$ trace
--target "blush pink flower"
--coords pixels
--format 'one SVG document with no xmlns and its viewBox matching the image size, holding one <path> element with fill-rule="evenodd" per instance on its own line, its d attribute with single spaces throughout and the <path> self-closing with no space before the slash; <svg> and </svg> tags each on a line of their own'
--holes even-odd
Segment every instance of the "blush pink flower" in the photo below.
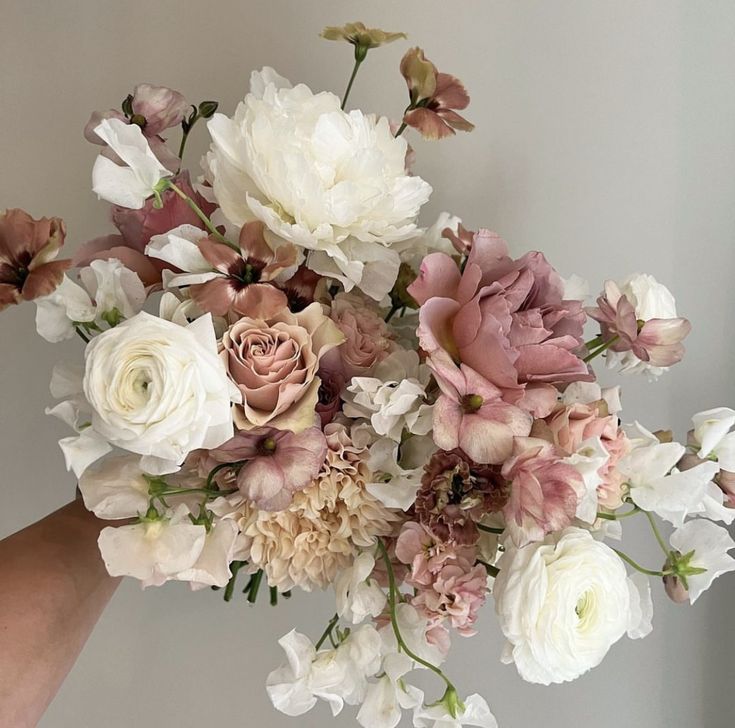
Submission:
<svg viewBox="0 0 735 728">
<path fill-rule="evenodd" d="M 112 222 L 120 233 L 94 239 L 82 245 L 73 257 L 73 264 L 78 267 L 88 266 L 92 260 L 117 258 L 128 268 L 136 273 L 146 286 L 160 285 L 162 271 L 172 267 L 159 259 L 146 256 L 145 250 L 152 236 L 163 234 L 181 225 L 188 224 L 204 230 L 203 223 L 183 199 L 169 189 L 161 193 L 163 207 L 156 209 L 153 198 L 146 201 L 142 209 L 136 210 L 112 206 Z M 215 209 L 193 189 L 187 172 L 182 172 L 172 180 L 182 191 L 193 199 L 208 215 Z"/>
<path fill-rule="evenodd" d="M 240 431 L 230 440 L 208 454 L 208 463 L 233 463 L 244 462 L 237 475 L 236 484 L 242 494 L 259 509 L 267 511 L 282 511 L 291 504 L 295 493 L 304 489 L 317 477 L 326 458 L 327 442 L 323 433 L 317 426 L 297 433 L 269 428 L 259 428 L 249 431 Z"/>
<path fill-rule="evenodd" d="M 43 218 L 36 220 L 21 209 L 8 209 L 0 215 L 0 311 L 23 300 L 28 301 L 51 294 L 61 284 L 65 271 L 72 265 L 70 260 L 55 260 L 64 241 L 65 229 L 63 221 L 59 218 Z"/>
<path fill-rule="evenodd" d="M 417 129 L 425 139 L 437 139 L 456 134 L 455 130 L 470 131 L 475 127 L 455 111 L 465 109 L 469 104 L 470 98 L 463 84 L 452 75 L 438 72 L 434 64 L 427 60 L 421 48 L 411 48 L 404 56 L 400 65 L 401 72 L 408 85 L 410 100 L 409 108 L 403 118 L 403 123 Z"/>
<path fill-rule="evenodd" d="M 433 439 L 438 447 L 447 451 L 459 448 L 471 459 L 480 464 L 496 464 L 504 462 L 511 454 L 515 437 L 529 435 L 534 420 L 529 413 L 518 407 L 503 400 L 501 391 L 464 363 L 457 368 L 443 351 L 438 351 L 427 361 L 442 392 L 433 408 Z"/>
<path fill-rule="evenodd" d="M 613 342 L 609 347 L 612 352 L 632 352 L 640 361 L 648 363 L 651 367 L 668 367 L 680 361 L 684 353 L 683 341 L 691 330 L 691 324 L 687 319 L 675 316 L 644 319 L 636 309 L 635 303 L 622 293 L 620 288 L 614 281 L 606 281 L 604 294 L 597 299 L 598 306 L 589 308 L 587 314 L 601 324 L 602 342 Z M 667 299 L 671 296 L 665 288 L 653 280 L 651 299 L 657 296 Z M 669 306 L 665 299 L 663 309 L 673 309 L 673 297 Z M 645 308 L 647 302 L 641 302 L 638 307 Z"/>
<path fill-rule="evenodd" d="M 584 491 L 582 477 L 577 469 L 562 462 L 563 455 L 550 443 L 536 438 L 518 438 L 515 443 L 513 457 L 503 465 L 502 474 L 510 483 L 510 497 L 503 511 L 507 530 L 515 545 L 519 548 L 531 542 L 543 540 L 546 534 L 563 529 L 572 523 L 575 516 L 578 500 L 577 493 Z"/>
<path fill-rule="evenodd" d="M 408 290 L 420 306 L 419 340 L 422 347 L 433 360 L 442 352 L 457 364 L 464 364 L 501 391 L 504 400 L 517 405 L 539 417 L 547 416 L 556 403 L 557 391 L 554 385 L 574 381 L 591 381 L 594 377 L 577 353 L 581 349 L 585 314 L 579 301 L 564 301 L 563 296 L 563 281 L 541 253 L 529 253 L 517 261 L 510 258 L 504 241 L 493 234 L 476 234 L 463 273 L 452 258 L 443 253 L 430 254 L 424 259 L 419 276 Z"/>
<path fill-rule="evenodd" d="M 139 125 L 152 150 L 161 163 L 172 172 L 176 172 L 180 164 L 180 160 L 166 145 L 161 133 L 180 124 L 189 110 L 189 105 L 183 95 L 178 92 L 165 87 L 154 86 L 149 84 L 138 84 L 123 105 L 126 110 L 126 114 L 113 109 L 104 112 L 94 111 L 84 129 L 84 135 L 87 140 L 95 144 L 104 144 L 94 131 L 103 119 L 115 118 L 126 123 Z"/>
<path fill-rule="evenodd" d="M 210 238 L 201 239 L 197 244 L 205 259 L 220 276 L 200 284 L 190 286 L 190 297 L 204 310 L 218 316 L 224 316 L 231 312 L 237 315 L 267 319 L 288 308 L 288 300 L 285 294 L 271 283 L 275 277 L 296 263 L 297 251 L 293 245 L 283 244 L 273 251 L 264 238 L 264 224 L 260 221 L 253 221 L 242 226 L 239 238 L 240 254 L 226 245 Z"/>
</svg>

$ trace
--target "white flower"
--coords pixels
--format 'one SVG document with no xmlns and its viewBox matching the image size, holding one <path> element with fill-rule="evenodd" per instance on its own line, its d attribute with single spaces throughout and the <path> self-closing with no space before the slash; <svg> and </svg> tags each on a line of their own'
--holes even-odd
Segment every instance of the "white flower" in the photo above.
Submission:
<svg viewBox="0 0 735 728">
<path fill-rule="evenodd" d="M 710 482 L 719 470 L 717 463 L 706 462 L 681 472 L 675 470 L 675 466 L 685 453 L 685 447 L 677 443 L 657 443 L 636 448 L 618 462 L 617 469 L 624 477 L 630 488 L 630 495 L 635 504 L 644 510 L 653 512 L 677 526 L 682 524 L 685 517 L 689 514 L 700 510 Z"/>
<path fill-rule="evenodd" d="M 252 219 L 261 219 L 273 233 L 309 251 L 307 265 L 319 274 L 339 279 L 348 291 L 355 285 L 378 301 L 390 290 L 397 275 L 399 256 L 387 246 L 416 236 L 416 216 L 432 190 L 421 178 L 405 173 L 406 141 L 393 137 L 387 119 L 364 114 L 358 110 L 343 112 L 339 97 L 327 92 L 314 94 L 303 84 L 294 87 L 272 69 L 266 68 L 251 75 L 251 91 L 237 108 L 233 119 L 218 113 L 207 123 L 213 142 L 206 159 L 207 174 L 220 207 L 231 222 L 239 226 Z"/>
<path fill-rule="evenodd" d="M 52 294 L 36 300 L 36 326 L 38 334 L 46 340 L 52 343 L 56 343 L 73 337 L 75 333 L 74 323 L 86 323 L 94 321 L 96 314 L 96 308 L 87 292 L 65 275 L 62 282 Z"/>
<path fill-rule="evenodd" d="M 583 302 L 589 298 L 590 294 L 590 287 L 588 281 L 576 274 L 572 274 L 567 278 L 562 278 L 564 286 L 563 297 L 564 300 L 571 300 Z"/>
<path fill-rule="evenodd" d="M 497 722 L 484 698 L 477 694 L 473 694 L 464 700 L 464 709 L 452 718 L 444 704 L 438 703 L 428 707 L 422 706 L 414 711 L 414 728 L 461 728 L 461 726 L 478 726 L 482 728 L 497 728 Z"/>
<path fill-rule="evenodd" d="M 603 445 L 599 437 L 584 441 L 580 446 L 577 451 L 562 461 L 577 469 L 582 477 L 583 485 L 582 491 L 577 493 L 578 499 L 577 504 L 576 517 L 588 524 L 593 524 L 597 520 L 598 504 L 597 488 L 604 481 L 599 473 L 600 468 L 606 464 L 609 458 L 609 454 Z"/>
<path fill-rule="evenodd" d="M 147 256 L 159 259 L 174 266 L 185 273 L 169 274 L 166 279 L 166 287 L 186 286 L 204 283 L 221 275 L 215 271 L 201 252 L 197 242 L 208 237 L 207 231 L 189 224 L 183 224 L 163 234 L 152 236 L 144 251 Z"/>
<path fill-rule="evenodd" d="M 693 416 L 693 440 L 699 446 L 698 457 L 703 458 L 716 459 L 721 469 L 735 472 L 735 432 L 729 432 L 735 425 L 735 411 L 729 408 L 721 407 L 701 412 Z"/>
<path fill-rule="evenodd" d="M 593 538 L 587 530 L 568 528 L 540 543 L 533 543 L 518 549 L 509 544 L 498 562 L 500 572 L 495 581 L 493 591 L 501 629 L 508 641 L 502 661 L 515 663 L 521 677 L 529 682 L 548 684 L 573 680 L 600 663 L 612 645 L 629 630 L 634 634 L 644 631 L 640 624 L 647 609 L 642 609 L 640 592 L 632 587 L 623 563 L 613 550 Z"/>
<path fill-rule="evenodd" d="M 177 573 L 173 578 L 179 581 L 191 582 L 193 588 L 200 588 L 204 586 L 213 586 L 222 587 L 226 586 L 232 575 L 230 567 L 239 530 L 236 523 L 230 519 L 215 520 L 211 529 L 207 534 L 202 551 L 193 565 Z"/>
<path fill-rule="evenodd" d="M 622 408 L 620 397 L 620 386 L 606 388 L 602 389 L 597 382 L 573 382 L 566 387 L 561 396 L 561 403 L 566 406 L 578 403 L 587 404 L 602 400 L 606 403 L 609 414 L 617 414 Z"/>
<path fill-rule="evenodd" d="M 362 552 L 355 559 L 351 567 L 343 570 L 338 574 L 334 584 L 337 607 L 337 614 L 341 617 L 347 619 L 353 624 L 357 624 L 365 620 L 368 616 L 375 617 L 381 614 L 385 606 L 387 598 L 383 590 L 371 575 L 375 566 L 375 558 L 368 552 Z"/>
<path fill-rule="evenodd" d="M 420 363 L 416 351 L 397 349 L 374 367 L 373 377 L 353 377 L 344 394 L 345 404 L 343 409 L 347 418 L 368 418 L 377 435 L 388 437 L 397 442 L 401 441 L 404 429 L 413 434 L 424 435 L 432 429 L 432 407 L 425 402 L 425 389 L 429 380 L 429 368 Z"/>
<path fill-rule="evenodd" d="M 448 212 L 441 212 L 434 224 L 429 227 L 418 236 L 395 244 L 392 248 L 399 253 L 401 261 L 409 264 L 414 271 L 418 271 L 424 258 L 432 252 L 443 252 L 451 256 L 458 255 L 452 241 L 443 236 L 443 231 L 448 228 L 456 235 L 461 224 L 460 218 Z"/>
<path fill-rule="evenodd" d="M 669 544 L 682 555 L 693 553 L 686 566 L 696 569 L 706 569 L 703 573 L 686 575 L 690 602 L 694 604 L 701 594 L 709 588 L 716 577 L 728 572 L 735 571 L 735 559 L 727 553 L 735 547 L 735 542 L 725 528 L 703 519 L 695 519 L 686 523 L 672 533 Z"/>
<path fill-rule="evenodd" d="M 145 514 L 149 500 L 149 484 L 144 473 L 140 468 L 140 457 L 128 454 L 105 458 L 86 470 L 79 479 L 79 486 L 86 507 L 98 517 L 106 520 L 123 519 Z"/>
<path fill-rule="evenodd" d="M 217 447 L 231 437 L 233 432 L 229 402 L 236 397 L 217 352 L 217 346 L 210 316 L 203 316 L 185 328 L 143 312 L 95 337 L 86 348 L 83 388 L 87 406 L 91 408 L 91 424 L 80 437 L 91 434 L 122 449 L 142 455 L 141 466 L 146 472 L 156 475 L 176 471 L 189 452 L 196 449 Z M 73 458 L 69 464 L 79 476 L 87 465 Z"/>
<path fill-rule="evenodd" d="M 135 124 L 128 124 L 117 118 L 105 119 L 93 130 L 127 166 L 121 166 L 102 154 L 97 157 L 93 169 L 93 190 L 100 198 L 117 205 L 131 209 L 141 209 L 148 198 L 160 192 L 160 181 L 172 174 L 159 161 L 151 149 L 139 126 Z"/>
<path fill-rule="evenodd" d="M 98 542 L 103 560 L 110 576 L 131 576 L 142 581 L 144 586 L 159 586 L 183 571 L 192 568 L 202 553 L 206 538 L 206 528 L 202 525 L 194 525 L 189 518 L 189 509 L 181 504 L 170 515 L 157 520 L 144 520 L 139 523 L 117 527 L 106 527 L 101 531 Z"/>
<path fill-rule="evenodd" d="M 423 466 L 409 469 L 405 469 L 398 463 L 398 450 L 399 444 L 389 438 L 381 438 L 370 446 L 368 464 L 373 480 L 366 485 L 369 493 L 389 508 L 397 508 L 405 511 L 413 504 L 424 472 Z"/>
</svg>

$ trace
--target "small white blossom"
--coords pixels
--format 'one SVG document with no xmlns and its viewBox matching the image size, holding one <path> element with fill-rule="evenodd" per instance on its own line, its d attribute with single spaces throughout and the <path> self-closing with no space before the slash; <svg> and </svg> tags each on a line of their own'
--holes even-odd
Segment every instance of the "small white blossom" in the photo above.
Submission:
<svg viewBox="0 0 735 728">
<path fill-rule="evenodd" d="M 692 419 L 694 427 L 692 435 L 695 443 L 699 446 L 698 457 L 716 460 L 722 469 L 735 472 L 735 432 L 730 431 L 735 425 L 735 411 L 729 408 L 721 407 L 697 413 Z"/>
<path fill-rule="evenodd" d="M 369 552 L 362 552 L 355 559 L 351 567 L 343 570 L 338 574 L 334 584 L 337 607 L 337 614 L 355 624 L 362 622 L 369 616 L 376 617 L 382 613 L 386 603 L 386 595 L 375 579 L 370 577 L 376 564 L 374 558 Z"/>
<path fill-rule="evenodd" d="M 457 713 L 456 718 L 451 715 L 444 704 L 440 703 L 430 706 L 422 706 L 414 711 L 414 728 L 460 728 L 464 726 L 477 726 L 481 728 L 497 728 L 497 722 L 484 698 L 477 694 L 473 694 L 464 700 L 464 709 Z"/>
<path fill-rule="evenodd" d="M 405 511 L 413 504 L 424 472 L 423 467 L 405 469 L 398 463 L 398 443 L 388 438 L 381 438 L 371 445 L 368 463 L 373 480 L 366 485 L 368 492 L 389 508 L 398 508 Z"/>
</svg>

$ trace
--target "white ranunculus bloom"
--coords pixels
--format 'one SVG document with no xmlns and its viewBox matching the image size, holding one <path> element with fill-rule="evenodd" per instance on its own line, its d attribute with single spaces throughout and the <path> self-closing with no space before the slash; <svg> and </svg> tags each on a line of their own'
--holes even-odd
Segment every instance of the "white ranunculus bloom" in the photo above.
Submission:
<svg viewBox="0 0 735 728">
<path fill-rule="evenodd" d="M 451 716 L 443 704 L 439 703 L 429 706 L 422 706 L 414 711 L 414 728 L 460 728 L 464 726 L 477 726 L 481 728 L 497 728 L 498 724 L 490 710 L 486 700 L 476 693 L 464 699 L 464 710 L 460 711 L 455 718 Z"/>
<path fill-rule="evenodd" d="M 375 566 L 375 558 L 368 552 L 362 552 L 355 559 L 351 567 L 341 571 L 335 580 L 334 585 L 338 615 L 354 624 L 362 623 L 368 616 L 377 617 L 382 612 L 387 600 L 385 592 L 371 575 Z"/>
<path fill-rule="evenodd" d="M 119 119 L 111 118 L 103 121 L 93 130 L 126 165 L 121 167 L 102 153 L 97 157 L 93 169 L 93 190 L 100 198 L 117 205 L 131 209 L 139 209 L 143 207 L 146 200 L 160 190 L 160 181 L 172 174 L 161 164 L 150 148 L 149 144 L 138 125 L 126 123 Z"/>
<path fill-rule="evenodd" d="M 637 506 L 647 511 L 652 511 L 677 526 L 682 524 L 688 514 L 700 511 L 708 489 L 708 485 L 719 470 L 719 466 L 712 462 L 706 462 L 681 472 L 674 468 L 685 453 L 686 449 L 678 443 L 661 443 L 657 443 L 636 448 L 618 462 L 617 468 L 629 486 L 631 498 Z"/>
<path fill-rule="evenodd" d="M 144 473 L 140 468 L 140 457 L 130 454 L 126 454 L 103 459 L 84 471 L 79 480 L 79 486 L 86 507 L 98 517 L 106 520 L 123 519 L 145 514 L 149 501 L 149 485 Z"/>
<path fill-rule="evenodd" d="M 85 350 L 84 396 L 92 412 L 90 426 L 82 431 L 81 438 L 91 433 L 117 447 L 143 456 L 140 467 L 154 475 L 175 472 L 190 451 L 201 448 L 215 448 L 234 434 L 229 403 L 238 399 L 219 357 L 211 317 L 207 315 L 184 327 L 142 312 L 95 337 Z M 78 476 L 84 469 L 71 462 Z"/>
<path fill-rule="evenodd" d="M 273 233 L 309 251 L 307 265 L 318 273 L 339 279 L 348 290 L 356 285 L 378 301 L 390 290 L 398 271 L 399 256 L 389 245 L 416 236 L 416 216 L 432 190 L 421 178 L 405 173 L 406 140 L 393 137 L 388 120 L 356 111 L 342 112 L 338 96 L 325 92 L 315 94 L 303 84 L 294 87 L 272 69 L 266 68 L 251 75 L 251 90 L 231 118 L 218 113 L 207 123 L 213 142 L 204 164 L 215 196 L 226 217 L 237 226 L 259 218 Z"/>
<path fill-rule="evenodd" d="M 726 529 L 704 519 L 692 519 L 673 532 L 670 538 L 670 545 L 682 555 L 694 552 L 687 566 L 705 570 L 704 573 L 687 575 L 689 599 L 692 604 L 710 587 L 715 578 L 725 573 L 735 571 L 735 558 L 731 557 L 728 552 L 735 548 L 735 542 Z"/>
<path fill-rule="evenodd" d="M 202 553 L 206 539 L 206 528 L 202 525 L 194 525 L 189 518 L 189 509 L 181 504 L 169 515 L 154 521 L 143 520 L 139 523 L 116 527 L 106 527 L 101 531 L 98 542 L 103 560 L 110 575 L 115 576 L 131 576 L 143 582 L 143 586 L 159 586 L 171 579 L 175 579 L 177 574 L 193 567 Z"/>
<path fill-rule="evenodd" d="M 645 609 L 641 609 L 640 592 L 632 586 L 623 563 L 613 550 L 593 538 L 589 531 L 571 527 L 539 543 L 529 544 L 519 549 L 509 543 L 498 564 L 500 570 L 493 589 L 500 626 L 508 642 L 503 658 L 503 662 L 514 662 L 522 678 L 530 682 L 544 684 L 559 683 L 575 679 L 600 663 L 612 645 L 630 630 L 637 636 Z"/>
</svg>

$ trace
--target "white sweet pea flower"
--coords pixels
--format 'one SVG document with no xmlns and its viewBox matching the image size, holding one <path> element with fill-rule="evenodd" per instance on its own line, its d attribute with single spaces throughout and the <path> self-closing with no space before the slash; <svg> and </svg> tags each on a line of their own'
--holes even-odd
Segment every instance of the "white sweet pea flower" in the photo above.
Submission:
<svg viewBox="0 0 735 728">
<path fill-rule="evenodd" d="M 716 578 L 725 573 L 735 571 L 735 558 L 731 557 L 728 552 L 735 548 L 735 542 L 726 529 L 704 519 L 693 519 L 674 531 L 670 538 L 670 545 L 682 556 L 687 557 L 685 566 L 695 570 L 705 570 L 701 573 L 690 573 L 685 575 L 690 603 L 694 604 L 701 594 L 708 589 Z"/>
<path fill-rule="evenodd" d="M 418 271 L 424 258 L 432 252 L 443 252 L 450 256 L 458 255 L 451 240 L 443 236 L 444 229 L 448 229 L 456 235 L 461 224 L 460 218 L 448 212 L 441 212 L 436 221 L 421 234 L 411 239 L 394 244 L 392 248 L 398 252 L 401 260 L 411 266 L 414 271 Z"/>
<path fill-rule="evenodd" d="M 612 549 L 593 538 L 589 531 L 571 527 L 538 543 L 531 543 L 519 549 L 507 542 L 505 551 L 498 561 L 499 573 L 495 580 L 493 590 L 500 627 L 508 641 L 502 660 L 507 663 L 514 662 L 523 680 L 546 685 L 573 680 L 600 663 L 612 645 L 628 631 L 637 636 L 645 632 L 644 618 L 649 609 L 644 603 L 645 597 L 630 581 L 622 561 Z"/>
<path fill-rule="evenodd" d="M 729 432 L 735 425 L 735 410 L 729 408 L 721 407 L 701 412 L 692 417 L 693 424 L 692 441 L 700 447 L 697 453 L 699 458 L 716 460 L 722 469 L 735 472 L 735 432 Z"/>
<path fill-rule="evenodd" d="M 197 560 L 192 566 L 177 573 L 173 578 L 179 581 L 191 582 L 193 588 L 201 588 L 205 586 L 225 587 L 232 576 L 230 564 L 233 560 L 233 554 L 239 529 L 236 523 L 229 519 L 214 521 L 211 530 L 207 533 L 203 548 Z"/>
<path fill-rule="evenodd" d="M 109 520 L 122 519 L 144 515 L 148 507 L 149 499 L 149 483 L 140 467 L 140 458 L 134 455 L 126 454 L 103 459 L 86 470 L 79 479 L 79 486 L 86 508 L 102 519 Z"/>
<path fill-rule="evenodd" d="M 629 576 L 630 608 L 630 618 L 627 630 L 627 636 L 631 639 L 640 639 L 645 637 L 652 631 L 653 605 L 649 578 L 639 572 L 635 572 Z"/>
<path fill-rule="evenodd" d="M 93 169 L 93 191 L 102 199 L 129 209 L 141 209 L 149 197 L 160 194 L 162 180 L 172 174 L 159 161 L 151 150 L 148 142 L 137 124 L 128 124 L 116 118 L 104 119 L 93 131 L 127 166 L 121 166 L 102 154 L 97 157 Z"/>
<path fill-rule="evenodd" d="M 204 283 L 217 277 L 221 274 L 213 270 L 211 265 L 202 254 L 197 242 L 208 237 L 209 233 L 205 230 L 188 224 L 183 224 L 163 234 L 152 236 L 145 250 L 147 256 L 159 259 L 180 269 L 184 273 L 168 273 L 166 280 L 166 287 L 186 286 Z"/>
<path fill-rule="evenodd" d="M 65 275 L 62 282 L 52 294 L 35 300 L 36 306 L 36 328 L 39 335 L 47 341 L 55 344 L 75 336 L 75 323 L 86 323 L 93 322 L 96 317 L 96 308 L 89 295 L 83 288 Z"/>
<path fill-rule="evenodd" d="M 82 269 L 79 274 L 81 282 L 96 305 L 96 317 L 112 323 L 117 323 L 120 317 L 131 318 L 142 309 L 146 299 L 146 293 L 144 285 L 136 273 L 128 269 L 117 259 L 92 261 L 88 267 Z"/>
<path fill-rule="evenodd" d="M 204 548 L 207 532 L 203 525 L 194 525 L 189 518 L 189 509 L 181 504 L 170 514 L 156 520 L 143 520 L 139 523 L 116 527 L 106 527 L 101 531 L 98 542 L 102 557 L 109 574 L 113 576 L 130 576 L 140 580 L 144 586 L 160 586 L 181 572 L 191 568 L 197 562 Z"/>
<path fill-rule="evenodd" d="M 381 300 L 395 282 L 400 261 L 390 245 L 417 236 L 416 218 L 421 207 L 428 199 L 432 188 L 420 178 L 405 173 L 406 140 L 393 136 L 387 119 L 363 114 L 360 110 L 342 111 L 340 98 L 330 93 L 313 94 L 304 84 L 294 87 L 272 69 L 266 68 L 251 75 L 251 90 L 231 118 L 216 113 L 207 125 L 213 142 L 205 161 L 207 179 L 211 182 L 215 196 L 226 217 L 238 227 L 257 217 L 275 234 L 308 251 L 307 266 L 319 274 L 340 280 L 348 291 L 355 285 L 376 300 Z"/>
<path fill-rule="evenodd" d="M 343 570 L 338 574 L 334 584 L 337 607 L 337 614 L 355 624 L 362 622 L 369 616 L 376 617 L 381 614 L 386 604 L 387 598 L 383 590 L 371 575 L 375 566 L 375 559 L 369 552 L 362 552 L 355 559 L 351 567 Z"/>
<path fill-rule="evenodd" d="M 622 408 L 620 397 L 620 386 L 603 388 L 596 382 L 573 382 L 567 386 L 561 396 L 561 401 L 563 405 L 567 406 L 579 403 L 586 404 L 602 400 L 606 403 L 609 414 L 617 414 Z"/>
<path fill-rule="evenodd" d="M 460 728 L 464 726 L 478 726 L 482 728 L 497 728 L 497 722 L 484 698 L 477 694 L 473 694 L 464 700 L 464 709 L 459 711 L 455 718 L 449 713 L 446 706 L 442 703 L 435 704 L 431 706 L 422 706 L 414 711 L 414 728 Z"/>
<path fill-rule="evenodd" d="M 636 448 L 618 462 L 617 469 L 624 477 L 629 486 L 631 498 L 635 504 L 644 510 L 654 512 L 676 526 L 681 525 L 687 515 L 700 509 L 707 492 L 708 485 L 719 470 L 717 463 L 705 462 L 681 473 L 674 468 L 685 452 L 685 447 L 677 443 L 658 443 Z"/>
<path fill-rule="evenodd" d="M 583 490 L 577 493 L 578 499 L 576 517 L 588 524 L 593 524 L 597 520 L 598 504 L 597 488 L 604 481 L 599 473 L 600 468 L 606 464 L 609 458 L 609 453 L 604 447 L 599 437 L 587 440 L 581 444 L 577 451 L 562 461 L 576 469 L 582 477 L 583 483 Z"/>
<path fill-rule="evenodd" d="M 409 469 L 404 469 L 398 462 L 398 443 L 389 438 L 381 438 L 371 445 L 368 464 L 373 480 L 366 485 L 368 492 L 389 508 L 397 508 L 405 511 L 413 504 L 424 472 L 423 466 Z"/>
</svg>

